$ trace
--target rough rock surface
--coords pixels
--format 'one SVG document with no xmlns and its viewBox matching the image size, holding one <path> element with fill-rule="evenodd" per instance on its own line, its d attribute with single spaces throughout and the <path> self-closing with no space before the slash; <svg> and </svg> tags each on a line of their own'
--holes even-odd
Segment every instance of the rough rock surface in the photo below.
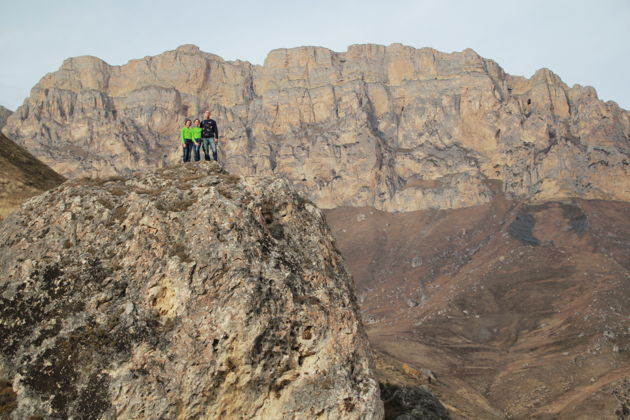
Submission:
<svg viewBox="0 0 630 420">
<path fill-rule="evenodd" d="M 0 105 L 0 129 L 4 127 L 8 118 L 8 117 L 14 112 Z"/>
<path fill-rule="evenodd" d="M 420 387 L 408 387 L 385 384 L 381 384 L 381 392 L 385 407 L 385 420 L 450 420 L 447 410 L 442 405 L 430 392 Z"/>
<path fill-rule="evenodd" d="M 33 156 L 24 149 L 0 133 L 0 219 L 4 217 L 27 199 L 62 183 L 65 179 Z"/>
<path fill-rule="evenodd" d="M 73 180 L 30 200 L 0 223 L 0 387 L 2 418 L 300 418 L 382 418 L 383 410 L 377 382 L 373 379 L 371 353 L 359 318 L 352 283 L 320 211 L 294 191 L 286 181 L 275 178 L 238 178 L 227 174 L 212 162 L 153 170 L 125 178 Z"/>
<path fill-rule="evenodd" d="M 33 89 L 30 97 L 10 118 L 3 132 L 28 144 L 33 153 L 64 175 L 112 174 L 178 160 L 177 134 L 184 117 L 196 117 L 209 108 L 219 123 L 222 135 L 221 158 L 226 168 L 234 174 L 282 174 L 297 183 L 319 207 L 369 206 L 388 211 L 409 211 L 428 208 L 456 208 L 488 203 L 493 195 L 487 180 L 502 180 L 504 192 L 513 197 L 531 197 L 542 200 L 573 196 L 588 198 L 630 200 L 630 114 L 612 102 L 601 102 L 592 87 L 567 87 L 553 72 L 543 68 L 529 79 L 507 75 L 495 62 L 481 57 L 471 50 L 449 54 L 397 45 L 352 45 L 343 54 L 316 47 L 272 50 L 262 67 L 240 61 L 228 62 L 188 44 L 157 56 L 134 60 L 123 66 L 111 66 L 95 57 L 68 58 L 57 72 L 46 75 Z"/>
</svg>

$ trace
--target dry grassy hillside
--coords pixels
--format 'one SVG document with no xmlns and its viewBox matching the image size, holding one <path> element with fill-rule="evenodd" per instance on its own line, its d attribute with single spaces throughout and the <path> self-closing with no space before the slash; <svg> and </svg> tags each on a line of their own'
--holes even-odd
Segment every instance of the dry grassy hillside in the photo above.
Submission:
<svg viewBox="0 0 630 420">
<path fill-rule="evenodd" d="M 27 151 L 0 133 L 0 219 L 4 217 L 24 201 L 33 196 L 61 184 L 65 179 L 33 156 Z"/>
<path fill-rule="evenodd" d="M 355 279 L 369 337 L 376 350 L 415 369 L 430 368 L 438 379 L 430 385 L 455 418 L 519 418 L 616 419 L 630 410 L 630 219 L 630 203 L 579 199 L 534 204 L 510 201 L 499 197 L 486 205 L 454 210 L 433 210 L 396 214 L 386 213 L 368 208 L 340 208 L 327 212 L 327 219 L 337 239 L 337 243 Z"/>
</svg>

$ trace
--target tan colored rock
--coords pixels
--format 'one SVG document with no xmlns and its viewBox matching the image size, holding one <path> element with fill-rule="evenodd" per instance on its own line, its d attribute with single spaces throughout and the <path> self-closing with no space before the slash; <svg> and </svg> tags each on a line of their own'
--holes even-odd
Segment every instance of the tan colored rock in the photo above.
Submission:
<svg viewBox="0 0 630 420">
<path fill-rule="evenodd" d="M 529 79 L 507 75 L 496 62 L 482 58 L 470 49 L 452 54 L 394 44 L 389 46 L 353 45 L 343 54 L 319 47 L 303 47 L 271 51 L 262 67 L 239 61 L 230 62 L 187 45 L 160 55 L 134 60 L 123 66 L 110 66 L 93 56 L 68 59 L 59 70 L 44 77 L 21 108 L 9 120 L 4 132 L 25 143 L 39 157 L 64 175 L 113 174 L 175 162 L 179 159 L 178 132 L 184 117 L 199 117 L 205 108 L 211 110 L 223 137 L 219 152 L 222 164 L 234 174 L 280 174 L 293 181 L 321 207 L 369 206 L 388 211 L 409 211 L 428 208 L 455 208 L 486 203 L 492 198 L 490 181 L 499 180 L 509 197 L 560 198 L 569 196 L 630 200 L 629 175 L 630 113 L 609 102 L 599 101 L 593 88 L 567 87 L 555 74 L 544 68 Z"/>
<path fill-rule="evenodd" d="M 297 194 L 287 181 L 271 177 L 239 179 L 206 162 L 139 173 L 123 178 L 71 180 L 58 188 L 32 199 L 0 224 L 0 386 L 9 403 L 0 407 L 2 418 L 176 418 L 381 419 L 384 413 L 378 385 L 373 376 L 371 355 L 354 296 L 353 285 L 320 210 Z"/>
</svg>

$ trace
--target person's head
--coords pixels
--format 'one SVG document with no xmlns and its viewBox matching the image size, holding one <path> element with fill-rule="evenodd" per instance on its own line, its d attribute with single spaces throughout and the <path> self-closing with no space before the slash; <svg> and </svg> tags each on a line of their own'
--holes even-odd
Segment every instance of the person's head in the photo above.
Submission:
<svg viewBox="0 0 630 420">
<path fill-rule="evenodd" d="M 203 115 L 204 115 L 204 119 L 209 119 L 210 117 L 210 111 L 205 111 Z"/>
<path fill-rule="evenodd" d="M 185 121 L 185 125 L 186 127 L 190 127 L 191 125 L 191 121 L 190 119 L 186 119 Z"/>
<path fill-rule="evenodd" d="M 200 125 L 200 121 L 199 119 L 195 119 L 194 121 L 194 125 L 195 127 L 199 127 Z"/>
</svg>

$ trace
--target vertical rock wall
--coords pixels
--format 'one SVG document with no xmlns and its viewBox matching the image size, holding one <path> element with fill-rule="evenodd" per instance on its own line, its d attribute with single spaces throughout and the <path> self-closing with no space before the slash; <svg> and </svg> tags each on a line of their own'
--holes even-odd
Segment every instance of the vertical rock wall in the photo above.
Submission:
<svg viewBox="0 0 630 420">
<path fill-rule="evenodd" d="M 489 181 L 499 180 L 508 196 L 544 199 L 572 196 L 622 200 L 630 200 L 630 114 L 612 102 L 601 102 L 592 87 L 568 87 L 547 68 L 539 71 L 529 79 L 507 75 L 495 62 L 481 57 L 471 50 L 448 54 L 428 48 L 418 49 L 395 44 L 389 46 L 351 45 L 344 54 L 316 47 L 273 50 L 262 67 L 239 61 L 229 62 L 189 45 L 152 57 L 132 61 L 122 66 L 111 66 L 92 56 L 67 59 L 58 71 L 45 76 L 8 122 L 5 133 L 28 146 L 31 151 L 62 174 L 72 177 L 87 174 L 120 174 L 135 169 L 159 166 L 179 160 L 178 132 L 185 117 L 198 117 L 208 108 L 221 127 L 221 161 L 233 174 L 280 174 L 292 180 L 321 207 L 369 206 L 388 211 L 409 211 L 427 208 L 457 208 L 487 203 L 493 196 Z"/>
</svg>

